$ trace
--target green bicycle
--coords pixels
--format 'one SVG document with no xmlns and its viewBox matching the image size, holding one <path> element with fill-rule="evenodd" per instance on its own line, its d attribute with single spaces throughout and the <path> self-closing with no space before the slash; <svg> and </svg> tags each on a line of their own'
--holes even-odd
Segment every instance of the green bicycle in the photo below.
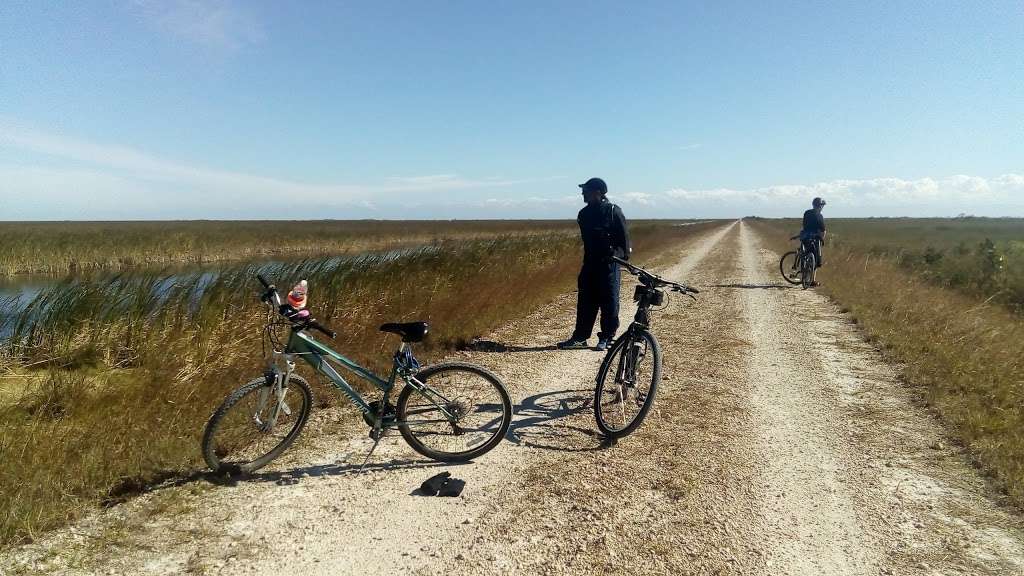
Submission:
<svg viewBox="0 0 1024 576">
<path fill-rule="evenodd" d="M 231 393 L 211 416 L 204 431 L 201 448 L 205 461 L 214 472 L 250 473 L 264 467 L 296 441 L 308 418 L 312 404 L 312 393 L 306 380 L 295 373 L 296 359 L 302 359 L 327 378 L 361 412 L 374 442 L 364 466 L 386 431 L 395 428 L 414 450 L 430 459 L 447 462 L 465 462 L 481 456 L 498 445 L 510 426 L 512 414 L 511 400 L 501 380 L 488 370 L 471 364 L 450 362 L 421 368 L 409 344 L 422 341 L 429 329 L 426 322 L 382 324 L 381 331 L 400 335 L 403 340 L 394 355 L 390 377 L 380 377 L 313 338 L 308 331 L 316 330 L 334 339 L 336 334 L 313 319 L 306 310 L 296 310 L 282 301 L 277 289 L 261 275 L 256 275 L 265 288 L 261 300 L 270 307 L 265 333 L 273 348 L 264 373 Z M 338 364 L 383 392 L 381 400 L 368 402 L 334 369 Z M 405 383 L 393 406 L 388 399 L 399 380 Z M 284 344 L 274 335 L 285 326 L 290 335 Z"/>
</svg>

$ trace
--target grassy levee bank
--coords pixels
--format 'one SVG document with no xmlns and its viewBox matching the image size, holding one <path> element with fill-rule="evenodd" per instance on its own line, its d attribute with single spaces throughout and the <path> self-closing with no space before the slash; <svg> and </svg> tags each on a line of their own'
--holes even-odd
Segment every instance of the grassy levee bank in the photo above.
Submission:
<svg viewBox="0 0 1024 576">
<path fill-rule="evenodd" d="M 969 224 L 974 230 L 922 236 L 919 220 L 916 233 L 904 230 L 887 235 L 887 229 L 899 228 L 900 221 L 828 221 L 836 240 L 825 245 L 824 266 L 819 274 L 823 291 L 847 310 L 886 354 L 897 360 L 907 381 L 920 390 L 922 400 L 944 420 L 982 469 L 988 473 L 1017 506 L 1024 506 L 1024 317 L 1015 311 L 1017 306 L 983 291 L 980 284 L 971 285 L 948 283 L 929 270 L 901 260 L 916 250 L 961 244 L 963 235 L 979 233 L 977 221 Z M 800 227 L 797 221 L 748 219 L 779 254 L 794 247 L 787 239 Z M 1005 244 L 1024 238 L 1024 226 L 1017 220 L 1017 231 L 999 240 Z M 928 222 L 933 231 L 936 226 L 956 227 L 956 219 Z M 970 275 L 980 274 L 986 260 L 978 258 Z M 1002 230 L 1008 223 L 996 222 Z M 885 252 L 875 247 L 886 246 Z"/>
<path fill-rule="evenodd" d="M 830 221 L 831 244 L 840 247 L 847 246 L 894 262 L 902 269 L 934 285 L 949 288 L 1002 305 L 1017 313 L 1024 313 L 1024 219 L 999 219 L 966 217 L 951 219 L 863 219 Z"/>
<path fill-rule="evenodd" d="M 575 233 L 575 223 L 571 221 L 325 221 L 259 221 L 73 222 L 0 222 L 0 275 L 78 273 L 99 270 L 114 271 L 144 267 L 246 260 L 258 258 L 279 258 L 310 257 L 412 246 L 449 240 L 467 240 L 510 235 Z"/>
<path fill-rule="evenodd" d="M 163 478 L 186 475 L 202 467 L 197 444 L 207 417 L 230 390 L 262 372 L 261 336 L 265 318 L 253 265 L 186 277 L 150 275 L 68 282 L 45 291 L 12 318 L 13 337 L 3 346 L 0 411 L 0 546 L 25 541 L 98 505 Z M 280 286 L 289 287 L 300 278 L 309 279 L 313 315 L 340 333 L 333 346 L 369 366 L 386 370 L 395 339 L 376 330 L 381 322 L 422 319 L 432 322 L 431 336 L 417 348 L 417 355 L 426 361 L 531 310 L 574 286 L 580 258 L 578 238 L 558 234 L 505 237 L 479 241 L 452 242 L 398 256 L 373 255 L 354 260 L 312 260 L 260 269 Z M 662 224 L 633 225 L 637 260 L 649 259 L 720 222 L 681 227 Z M 321 406 L 338 398 L 307 371 Z"/>
</svg>

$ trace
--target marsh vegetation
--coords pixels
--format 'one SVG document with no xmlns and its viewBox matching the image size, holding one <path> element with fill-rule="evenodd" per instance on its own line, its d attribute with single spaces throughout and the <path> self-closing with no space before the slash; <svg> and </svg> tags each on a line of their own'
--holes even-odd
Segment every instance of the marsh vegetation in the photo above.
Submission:
<svg viewBox="0 0 1024 576">
<path fill-rule="evenodd" d="M 95 271 L 116 271 L 184 264 L 308 257 L 380 251 L 452 240 L 473 240 L 506 235 L 575 234 L 575 223 L 570 221 L 349 221 L 325 220 L 321 221 L 180 221 L 154 222 L 0 222 L 0 276 L 19 274 L 62 274 Z"/>
<path fill-rule="evenodd" d="M 284 287 L 304 277 L 310 283 L 310 305 L 315 317 L 339 332 L 335 347 L 370 367 L 385 370 L 392 341 L 376 329 L 383 321 L 431 321 L 431 336 L 416 352 L 427 361 L 532 310 L 573 287 L 581 256 L 577 237 L 564 231 L 568 224 L 542 224 L 525 234 L 488 234 L 485 238 L 441 241 L 396 255 L 380 253 L 342 259 L 325 257 L 267 264 L 238 264 L 189 274 L 148 272 L 98 277 L 70 278 L 43 290 L 28 302 L 6 301 L 7 333 L 0 352 L 0 455 L 0 544 L 24 541 L 101 503 L 114 501 L 160 479 L 190 474 L 199 468 L 198 436 L 207 417 L 228 392 L 261 371 L 264 310 L 258 300 L 257 268 Z M 715 223 L 687 226 L 647 222 L 632 225 L 638 260 L 654 257 Z M 332 391 L 315 385 L 316 400 L 322 404 L 333 402 Z"/>
</svg>

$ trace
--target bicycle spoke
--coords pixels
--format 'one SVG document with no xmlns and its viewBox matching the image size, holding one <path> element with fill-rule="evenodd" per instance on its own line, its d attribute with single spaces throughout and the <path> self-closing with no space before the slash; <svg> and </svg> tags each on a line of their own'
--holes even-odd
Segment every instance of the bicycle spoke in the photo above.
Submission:
<svg viewBox="0 0 1024 576">
<path fill-rule="evenodd" d="M 511 410 L 503 390 L 480 369 L 464 365 L 438 366 L 433 372 L 427 371 L 421 380 L 425 387 L 424 391 L 406 387 L 399 399 L 399 429 L 413 447 L 422 453 L 438 459 L 459 459 L 480 447 L 486 446 L 503 434 L 509 423 Z"/>
<path fill-rule="evenodd" d="M 204 457 L 212 468 L 217 469 L 225 465 L 232 465 L 251 471 L 263 466 L 294 440 L 304 423 L 311 405 L 308 385 L 294 377 L 296 391 L 284 390 L 280 398 L 267 386 L 262 378 L 253 381 L 236 391 L 213 416 L 204 434 L 203 445 Z"/>
<path fill-rule="evenodd" d="M 652 349 L 653 337 L 642 331 L 637 337 L 628 338 L 610 352 L 610 356 L 603 362 L 598 381 L 598 396 L 595 400 L 595 416 L 602 431 L 613 436 L 627 434 L 641 422 L 649 409 L 649 400 L 653 400 L 653 391 L 656 385 L 657 360 Z"/>
</svg>

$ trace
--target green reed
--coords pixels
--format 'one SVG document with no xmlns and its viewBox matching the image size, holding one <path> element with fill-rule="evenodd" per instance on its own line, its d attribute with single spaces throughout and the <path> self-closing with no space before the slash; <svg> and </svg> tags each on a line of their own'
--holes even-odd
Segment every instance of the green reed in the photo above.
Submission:
<svg viewBox="0 0 1024 576">
<path fill-rule="evenodd" d="M 318 256 L 379 250 L 453 240 L 472 240 L 507 235 L 574 234 L 576 225 L 570 221 L 326 221 L 242 221 L 122 222 L 0 222 L 0 275 L 31 273 L 58 274 L 125 270 L 146 267 L 286 257 Z"/>
<path fill-rule="evenodd" d="M 262 370 L 262 330 L 266 317 L 255 275 L 258 269 L 285 290 L 301 278 L 309 280 L 311 313 L 340 334 L 332 345 L 371 368 L 386 369 L 393 338 L 376 330 L 385 321 L 429 320 L 432 334 L 416 351 L 426 362 L 535 309 L 573 286 L 580 257 L 579 239 L 561 232 L 537 233 L 467 241 L 444 241 L 397 255 L 367 254 L 343 260 L 319 258 L 266 265 L 225 266 L 216 271 L 180 275 L 151 273 L 70 280 L 47 289 L 21 308 L 12 311 L 13 299 L 6 302 L 12 334 L 0 350 L 0 367 L 9 377 L 0 381 L 9 393 L 0 396 L 0 539 L 0 544 L 25 541 L 97 505 L 165 477 L 185 475 L 201 466 L 197 441 L 207 417 L 228 392 Z M 681 227 L 639 222 L 633 229 L 638 259 L 653 256 L 714 224 Z M 334 395 L 315 383 L 318 402 L 329 403 Z"/>
</svg>

